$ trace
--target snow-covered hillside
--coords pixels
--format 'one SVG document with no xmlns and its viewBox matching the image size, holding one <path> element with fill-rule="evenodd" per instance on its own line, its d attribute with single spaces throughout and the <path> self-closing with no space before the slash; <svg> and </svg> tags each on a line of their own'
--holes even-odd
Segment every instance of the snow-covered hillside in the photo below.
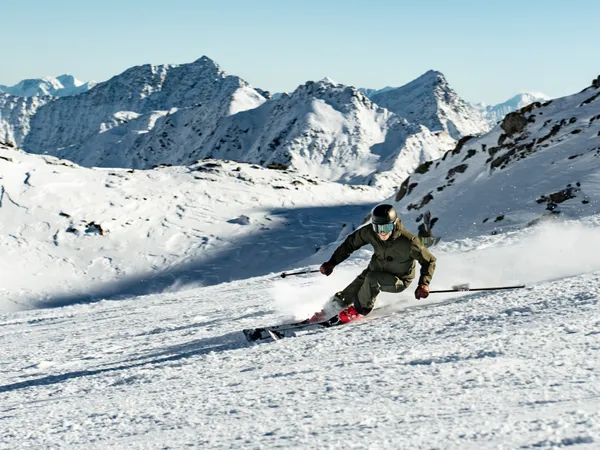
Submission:
<svg viewBox="0 0 600 450">
<path fill-rule="evenodd" d="M 535 102 L 545 102 L 551 99 L 550 97 L 542 93 L 521 93 L 514 96 L 508 100 L 502 103 L 494 105 L 487 105 L 484 103 L 471 104 L 488 122 L 492 128 L 508 114 Z"/>
<path fill-rule="evenodd" d="M 58 97 L 75 95 L 87 91 L 97 84 L 95 81 L 82 82 L 71 75 L 65 74 L 57 77 L 46 77 L 38 79 L 29 79 L 23 80 L 13 86 L 8 86 L 0 85 L 0 92 L 7 93 L 16 96 L 24 97 L 41 96 L 51 96 Z"/>
<path fill-rule="evenodd" d="M 202 57 L 193 63 L 180 65 L 142 66 L 134 67 L 80 95 L 60 98 L 40 109 L 32 119 L 30 132 L 24 141 L 23 148 L 29 152 L 56 155 L 62 157 L 66 155 L 79 164 L 109 166 L 124 166 L 113 163 L 111 152 L 122 139 L 128 142 L 153 129 L 160 117 L 174 112 L 176 108 L 194 108 L 194 115 L 201 123 L 199 129 L 196 123 L 190 124 L 186 131 L 199 137 L 211 131 L 219 120 L 228 115 L 258 106 L 266 100 L 263 96 L 238 77 L 227 75 L 210 58 Z M 146 167 L 166 161 L 152 161 Z M 181 148 L 181 153 L 190 150 Z"/>
<path fill-rule="evenodd" d="M 443 74 L 437 71 L 430 70 L 418 78 L 403 86 L 393 89 L 385 89 L 380 92 L 371 94 L 370 98 L 379 105 L 412 122 L 421 124 L 433 131 L 445 131 L 457 140 L 464 136 L 481 134 L 489 130 L 489 126 L 479 113 L 459 97 L 449 85 Z"/>
<path fill-rule="evenodd" d="M 0 93 L 0 142 L 10 143 L 14 145 L 21 146 L 25 137 L 29 132 L 31 119 L 35 114 L 39 108 L 52 101 L 52 97 L 35 96 L 31 97 L 21 97 Z"/>
<path fill-rule="evenodd" d="M 32 155 L 0 145 L 0 224 L 1 272 L 0 308 L 27 308 L 40 303 L 56 305 L 66 302 L 154 292 L 186 284 L 203 285 L 260 275 L 288 266 L 315 253 L 315 249 L 337 239 L 345 223 L 348 228 L 358 226 L 373 205 L 382 198 L 380 192 L 370 187 L 350 187 L 283 171 L 266 169 L 258 166 L 224 161 L 206 160 L 188 166 L 164 167 L 146 171 L 119 169 L 87 169 L 53 157 Z"/>
<path fill-rule="evenodd" d="M 410 222 L 420 221 L 424 209 L 430 209 L 438 221 L 436 231 L 441 235 L 466 236 L 482 233 L 495 233 L 505 229 L 519 228 L 543 220 L 557 218 L 578 218 L 600 213 L 600 77 L 591 86 L 576 94 L 542 103 L 536 103 L 506 116 L 501 124 L 482 137 L 461 140 L 455 149 L 447 153 L 441 160 L 423 164 L 404 182 L 395 198 L 401 214 Z"/>
</svg>

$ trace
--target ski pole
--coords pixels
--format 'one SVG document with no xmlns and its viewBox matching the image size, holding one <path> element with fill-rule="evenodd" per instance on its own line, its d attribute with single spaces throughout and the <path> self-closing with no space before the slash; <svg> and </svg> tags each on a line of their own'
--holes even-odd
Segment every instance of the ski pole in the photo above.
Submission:
<svg viewBox="0 0 600 450">
<path fill-rule="evenodd" d="M 517 285 L 513 286 L 492 287 L 482 288 L 470 288 L 467 286 L 456 286 L 452 289 L 446 290 L 433 290 L 429 292 L 430 294 L 437 293 L 450 293 L 455 292 L 478 291 L 484 291 L 499 290 L 518 289 L 527 287 L 524 285 Z"/>
<path fill-rule="evenodd" d="M 308 270 L 291 273 L 287 273 L 283 272 L 281 275 L 282 278 L 284 278 L 288 276 L 299 275 L 303 274 L 320 272 L 319 268 L 315 270 Z"/>
</svg>

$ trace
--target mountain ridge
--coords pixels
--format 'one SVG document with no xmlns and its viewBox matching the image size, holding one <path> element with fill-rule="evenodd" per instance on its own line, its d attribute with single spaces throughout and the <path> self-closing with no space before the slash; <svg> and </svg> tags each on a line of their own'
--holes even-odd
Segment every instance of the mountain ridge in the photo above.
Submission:
<svg viewBox="0 0 600 450">
<path fill-rule="evenodd" d="M 433 131 L 445 131 L 457 140 L 467 135 L 480 134 L 489 130 L 489 126 L 481 116 L 463 100 L 457 94 L 449 85 L 444 75 L 440 71 L 429 70 L 418 78 L 398 88 L 385 90 L 371 96 L 374 102 L 411 121 L 421 123 Z"/>
<path fill-rule="evenodd" d="M 487 134 L 479 137 L 466 137 L 439 160 L 426 163 L 417 168 L 411 176 L 405 180 L 393 200 L 402 216 L 419 224 L 424 209 L 429 209 L 438 220 L 436 227 L 439 234 L 451 233 L 455 236 L 465 236 L 481 233 L 497 233 L 504 230 L 517 229 L 545 220 L 560 218 L 576 218 L 600 212 L 600 180 L 598 176 L 600 165 L 600 77 L 579 93 L 545 102 L 536 102 L 509 114 Z"/>
<path fill-rule="evenodd" d="M 492 127 L 496 125 L 500 121 L 508 114 L 535 102 L 544 102 L 549 100 L 552 98 L 542 93 L 525 93 L 519 93 L 502 103 L 491 105 L 487 105 L 484 103 L 476 103 L 470 105 L 474 108 L 485 118 Z"/>
<path fill-rule="evenodd" d="M 77 79 L 72 75 L 64 74 L 57 77 L 47 77 L 32 79 L 25 79 L 12 86 L 0 85 L 0 93 L 5 93 L 20 97 L 47 96 L 59 97 L 75 95 L 87 91 L 98 83 L 94 81 L 83 82 Z"/>
</svg>

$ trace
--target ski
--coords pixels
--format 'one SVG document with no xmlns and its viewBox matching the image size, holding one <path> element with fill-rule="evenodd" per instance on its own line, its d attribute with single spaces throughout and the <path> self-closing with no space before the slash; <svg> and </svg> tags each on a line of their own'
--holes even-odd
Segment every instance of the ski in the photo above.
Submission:
<svg viewBox="0 0 600 450">
<path fill-rule="evenodd" d="M 242 330 L 247 340 L 251 342 L 267 339 L 278 340 L 285 337 L 292 332 L 300 330 L 305 330 L 313 328 L 331 327 L 342 324 L 337 315 L 336 315 L 327 320 L 318 322 L 311 322 L 307 319 L 303 321 L 294 323 L 263 327 Z"/>
</svg>

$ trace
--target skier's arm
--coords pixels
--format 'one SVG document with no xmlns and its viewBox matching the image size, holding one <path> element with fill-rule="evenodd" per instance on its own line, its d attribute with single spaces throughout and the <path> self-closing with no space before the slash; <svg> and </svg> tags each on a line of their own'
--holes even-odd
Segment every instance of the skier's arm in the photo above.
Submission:
<svg viewBox="0 0 600 450">
<path fill-rule="evenodd" d="M 435 270 L 436 263 L 436 259 L 420 242 L 418 238 L 412 240 L 411 244 L 410 257 L 418 261 L 421 267 L 419 281 L 419 285 L 429 285 Z"/>
<path fill-rule="evenodd" d="M 345 240 L 335 251 L 329 261 L 335 265 L 339 264 L 348 258 L 353 252 L 367 244 L 366 233 L 370 230 L 366 227 L 362 227 L 349 235 Z"/>
</svg>

